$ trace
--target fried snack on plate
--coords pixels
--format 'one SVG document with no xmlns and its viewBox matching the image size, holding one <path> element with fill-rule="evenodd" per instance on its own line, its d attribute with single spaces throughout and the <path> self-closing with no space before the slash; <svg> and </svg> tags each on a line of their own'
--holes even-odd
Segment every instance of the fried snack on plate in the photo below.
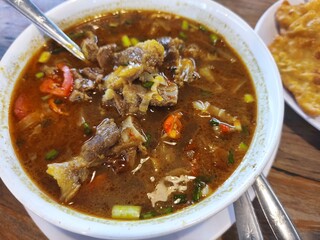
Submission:
<svg viewBox="0 0 320 240">
<path fill-rule="evenodd" d="M 284 86 L 293 94 L 297 102 L 304 112 L 311 116 L 320 116 L 320 0 L 313 0 L 308 3 L 292 6 L 285 0 L 276 13 L 276 19 L 280 30 L 280 34 L 269 47 L 274 57 L 280 71 Z"/>
</svg>

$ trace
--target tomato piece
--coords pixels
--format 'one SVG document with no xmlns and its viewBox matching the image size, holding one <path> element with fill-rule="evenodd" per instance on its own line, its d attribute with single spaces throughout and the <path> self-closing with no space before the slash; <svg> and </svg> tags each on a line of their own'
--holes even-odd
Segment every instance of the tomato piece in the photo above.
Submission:
<svg viewBox="0 0 320 240">
<path fill-rule="evenodd" d="M 168 116 L 163 125 L 163 128 L 166 133 L 170 138 L 177 139 L 181 137 L 182 124 L 180 120 L 181 116 L 182 118 L 182 114 L 180 111 L 179 113 L 175 113 Z"/>
<path fill-rule="evenodd" d="M 231 129 L 228 125 L 224 124 L 220 124 L 219 126 L 222 133 L 228 133 L 232 130 Z"/>
<path fill-rule="evenodd" d="M 64 97 L 65 95 L 65 91 L 61 88 L 59 83 L 55 82 L 53 79 L 48 77 L 49 78 L 45 78 L 43 82 L 41 83 L 40 87 L 40 91 L 46 93 L 52 94 L 57 96 Z"/>
<path fill-rule="evenodd" d="M 63 97 L 68 97 L 71 93 L 73 86 L 74 81 L 73 78 L 72 74 L 69 67 L 65 65 L 59 64 L 58 63 L 58 67 L 63 73 L 63 79 L 62 84 L 56 81 L 51 77 L 46 77 L 40 86 L 40 91 L 46 93 L 52 94 L 56 96 Z"/>
<path fill-rule="evenodd" d="M 24 94 L 20 94 L 15 101 L 14 106 L 14 110 L 13 108 L 14 114 L 18 120 L 20 120 L 27 116 L 31 111 L 31 104 L 29 98 Z"/>
<path fill-rule="evenodd" d="M 68 96 L 70 95 L 73 87 L 74 82 L 72 73 L 71 72 L 69 67 L 65 65 L 63 66 L 60 67 L 60 68 L 63 72 L 64 80 L 62 84 L 62 87 L 65 91 Z"/>
</svg>

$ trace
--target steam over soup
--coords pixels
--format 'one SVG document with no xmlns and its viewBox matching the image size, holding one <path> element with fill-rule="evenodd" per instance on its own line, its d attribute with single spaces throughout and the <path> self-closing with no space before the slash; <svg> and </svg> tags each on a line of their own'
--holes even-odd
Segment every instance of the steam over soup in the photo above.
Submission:
<svg viewBox="0 0 320 240">
<path fill-rule="evenodd" d="M 250 143 L 256 125 L 256 107 L 254 87 L 246 68 L 239 57 L 222 37 L 196 22 L 162 12 L 128 11 L 107 14 L 103 17 L 85 22 L 68 30 L 68 35 L 80 45 L 88 61 L 83 63 L 51 40 L 30 61 L 17 84 L 12 100 L 10 129 L 16 152 L 25 170 L 40 188 L 59 203 L 85 213 L 105 218 L 132 219 L 146 219 L 170 213 L 194 204 L 215 191 L 232 173 L 244 157 Z"/>
</svg>

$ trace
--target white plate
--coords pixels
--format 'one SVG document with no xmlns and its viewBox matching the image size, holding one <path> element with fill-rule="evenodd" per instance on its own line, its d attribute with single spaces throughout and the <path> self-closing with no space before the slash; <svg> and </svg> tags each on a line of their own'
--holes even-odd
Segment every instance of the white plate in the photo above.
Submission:
<svg viewBox="0 0 320 240">
<path fill-rule="evenodd" d="M 197 239 L 206 240 L 213 240 L 218 238 L 230 228 L 235 221 L 235 217 L 234 212 L 233 205 L 229 205 L 228 207 L 210 218 L 209 219 L 189 228 L 169 235 L 156 238 L 148 239 L 151 240 L 193 240 Z M 48 239 L 71 240 L 98 240 L 98 239 L 70 232 L 56 226 L 46 221 L 27 209 L 26 210 L 31 218 Z M 277 153 L 278 147 L 280 142 L 279 138 L 278 144 L 270 160 L 267 164 L 263 171 L 263 175 L 267 176 L 271 168 Z M 251 200 L 253 200 L 255 196 L 252 188 L 250 187 L 248 191 L 250 196 Z"/>
<path fill-rule="evenodd" d="M 284 0 L 280 0 L 272 5 L 261 17 L 257 23 L 255 29 L 255 30 L 262 39 L 266 44 L 267 45 L 271 44 L 271 43 L 278 34 L 276 26 L 275 15 L 276 12 L 279 7 L 283 1 Z M 316 129 L 320 130 L 320 116 L 314 118 L 306 114 L 299 106 L 290 92 L 288 92 L 285 88 L 284 91 L 284 97 L 287 104 L 298 114 L 310 124 L 316 128 Z M 304 3 L 304 1 L 302 0 L 290 0 L 288 1 L 292 4 L 297 4 Z"/>
</svg>

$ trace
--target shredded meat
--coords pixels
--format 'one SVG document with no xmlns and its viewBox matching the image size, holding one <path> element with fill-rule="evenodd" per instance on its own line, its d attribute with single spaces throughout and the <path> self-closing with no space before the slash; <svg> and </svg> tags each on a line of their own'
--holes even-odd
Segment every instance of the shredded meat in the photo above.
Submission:
<svg viewBox="0 0 320 240">
<path fill-rule="evenodd" d="M 81 69 L 81 73 L 82 73 L 84 77 L 86 77 L 91 80 L 97 84 L 101 82 L 103 78 L 103 70 L 99 68 L 95 68 L 88 67 Z"/>
<path fill-rule="evenodd" d="M 117 47 L 116 44 L 111 44 L 107 45 L 100 47 L 97 53 L 97 55 L 96 57 L 100 67 L 106 69 L 111 68 L 109 67 L 113 65 L 113 55 L 115 52 Z"/>
<path fill-rule="evenodd" d="M 189 58 L 181 58 L 183 59 L 179 59 L 179 63 L 177 68 L 176 71 L 174 80 L 179 86 L 183 86 L 185 82 L 191 82 L 195 80 L 200 78 L 200 76 L 196 71 L 196 66 L 194 60 Z"/>
<path fill-rule="evenodd" d="M 73 69 L 72 70 L 72 74 L 74 79 L 74 83 L 73 90 L 70 96 L 69 95 L 69 100 L 72 102 L 88 101 L 92 99 L 91 95 L 90 97 L 90 92 L 94 91 L 97 87 L 98 83 L 101 82 L 101 79 L 103 75 L 97 73 L 94 77 L 92 72 L 92 79 L 86 78 L 83 77 L 77 70 Z M 85 73 L 89 73 L 89 71 L 95 71 L 93 70 L 89 70 L 89 68 L 85 68 L 84 71 Z M 89 74 L 84 74 L 87 75 Z"/>
<path fill-rule="evenodd" d="M 91 61 L 95 61 L 97 56 L 97 51 L 98 53 L 99 48 L 97 44 L 97 38 L 92 32 L 88 32 L 88 37 L 82 41 L 81 46 L 82 51 L 84 54 L 87 60 Z"/>
<path fill-rule="evenodd" d="M 127 108 L 127 112 L 132 113 L 138 112 L 139 110 L 139 106 L 141 102 L 147 91 L 147 90 L 140 85 L 136 84 L 130 84 L 132 85 L 127 84 L 129 85 L 125 85 L 122 92 L 123 98 L 126 103 Z"/>
<path fill-rule="evenodd" d="M 124 171 L 132 170 L 136 162 L 138 152 L 145 154 L 146 150 L 142 143 L 146 143 L 146 139 L 143 134 L 141 126 L 135 118 L 129 115 L 121 124 L 121 136 L 118 144 L 113 147 L 110 152 L 114 154 L 110 160 L 105 163 L 112 168 L 114 172 L 119 173 L 126 172 Z"/>
<path fill-rule="evenodd" d="M 104 151 L 114 145 L 119 139 L 120 135 L 120 131 L 116 124 L 114 123 L 113 119 L 105 118 L 97 127 L 96 132 L 95 136 L 94 136 L 84 143 L 81 150 L 81 155 L 88 161 L 93 161 L 98 158 Z"/>
<path fill-rule="evenodd" d="M 129 64 L 133 65 L 136 64 L 142 65 L 144 71 L 151 72 L 155 72 L 158 66 L 162 65 L 164 58 L 164 50 L 163 46 L 154 40 L 147 40 L 147 41 L 139 43 L 135 47 L 130 47 L 120 52 L 114 54 L 115 65 L 123 65 L 125 66 Z"/>
<path fill-rule="evenodd" d="M 140 150 L 142 153 L 146 153 L 146 148 L 142 144 L 146 142 L 146 138 L 144 135 L 141 127 L 138 121 L 134 117 L 130 116 L 129 116 L 122 122 L 121 127 L 121 135 L 120 139 L 119 144 L 115 146 L 112 150 L 112 152 L 116 153 L 120 153 L 124 150 L 133 147 Z"/>
<path fill-rule="evenodd" d="M 178 88 L 177 84 L 170 82 L 168 82 L 168 85 L 160 85 L 158 88 L 158 92 L 162 99 L 160 100 L 157 98 L 153 96 L 153 97 L 150 102 L 150 105 L 153 106 L 172 106 L 176 104 L 177 104 L 178 98 Z"/>
<path fill-rule="evenodd" d="M 158 42 L 163 45 L 163 46 L 165 50 L 165 58 L 168 58 L 172 60 L 174 64 L 179 58 L 180 56 L 180 54 L 179 50 L 183 48 L 183 42 L 181 39 L 177 38 L 166 37 L 162 37 L 162 38 L 157 39 Z"/>
</svg>

